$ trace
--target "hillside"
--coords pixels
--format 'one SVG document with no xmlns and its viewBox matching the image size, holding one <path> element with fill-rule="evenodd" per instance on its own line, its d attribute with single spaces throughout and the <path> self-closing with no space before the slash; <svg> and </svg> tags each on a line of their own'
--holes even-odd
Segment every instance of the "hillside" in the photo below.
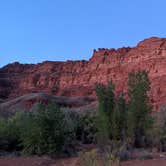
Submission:
<svg viewBox="0 0 166 166">
<path fill-rule="evenodd" d="M 52 62 L 48 61 L 42 63 L 36 64 L 26 64 L 14 63 L 7 65 L 0 69 L 0 102 L 16 98 L 29 93 L 44 93 L 55 96 L 76 97 L 95 96 L 94 89 L 94 85 L 96 82 L 107 83 L 111 78 L 115 84 L 116 92 L 117 93 L 123 92 L 126 93 L 127 89 L 127 80 L 128 74 L 132 71 L 143 69 L 148 71 L 151 82 L 151 88 L 150 97 L 151 101 L 154 105 L 154 110 L 157 110 L 161 107 L 165 105 L 166 101 L 166 38 L 161 38 L 153 37 L 140 42 L 139 41 L 138 45 L 132 48 L 127 47 L 116 49 L 103 49 L 94 50 L 92 57 L 87 61 L 84 60 L 80 61 Z"/>
</svg>

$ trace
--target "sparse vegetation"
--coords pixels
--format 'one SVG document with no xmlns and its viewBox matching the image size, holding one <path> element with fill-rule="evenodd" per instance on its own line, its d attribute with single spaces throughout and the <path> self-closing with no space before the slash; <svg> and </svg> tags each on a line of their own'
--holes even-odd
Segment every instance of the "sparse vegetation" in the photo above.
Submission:
<svg viewBox="0 0 166 166">
<path fill-rule="evenodd" d="M 119 160 L 110 153 L 106 152 L 102 152 L 98 151 L 95 149 L 87 152 L 82 152 L 80 155 L 80 165 L 83 166 L 111 166 L 116 163 L 118 165 L 120 164 Z"/>
</svg>

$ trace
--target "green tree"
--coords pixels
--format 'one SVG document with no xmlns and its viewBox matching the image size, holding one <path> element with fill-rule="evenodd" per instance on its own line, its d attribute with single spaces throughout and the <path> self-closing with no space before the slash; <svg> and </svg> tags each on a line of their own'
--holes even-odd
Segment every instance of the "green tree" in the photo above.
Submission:
<svg viewBox="0 0 166 166">
<path fill-rule="evenodd" d="M 129 80 L 128 84 L 129 88 L 128 93 L 129 97 L 128 114 L 127 122 L 128 132 L 128 136 L 130 139 L 131 143 L 133 143 L 137 146 L 141 146 L 145 144 L 147 136 L 148 130 L 152 128 L 152 116 L 151 118 L 152 106 L 149 104 L 148 99 L 148 93 L 150 89 L 150 82 L 148 77 L 148 73 L 145 71 L 139 71 L 137 72 L 133 72 L 129 74 Z"/>
<path fill-rule="evenodd" d="M 127 117 L 127 109 L 126 102 L 123 96 L 124 95 L 120 95 L 120 96 L 116 98 L 116 101 L 114 111 L 112 117 L 112 123 L 111 121 L 112 126 L 112 130 L 113 140 L 117 140 L 124 141 L 124 140 L 126 136 L 127 120 L 126 115 Z"/>
<path fill-rule="evenodd" d="M 112 136 L 111 120 L 115 104 L 114 86 L 112 82 L 113 81 L 110 81 L 107 86 L 100 84 L 96 84 L 96 92 L 98 99 L 99 104 L 98 109 L 98 118 L 97 123 L 98 129 L 97 140 L 100 145 L 102 145 L 107 144 L 109 140 Z"/>
<path fill-rule="evenodd" d="M 110 117 L 113 111 L 115 103 L 114 85 L 112 81 L 110 81 L 107 86 L 106 86 L 102 84 L 96 84 L 96 93 L 98 98 L 99 104 L 99 111 L 101 111 L 105 113 Z"/>
<path fill-rule="evenodd" d="M 46 108 L 46 106 L 40 105 L 35 113 L 31 114 L 28 115 L 26 119 L 23 127 L 21 138 L 23 143 L 24 151 L 25 152 L 31 154 L 50 154 L 58 152 L 60 152 L 65 142 L 66 126 L 65 116 L 63 112 L 57 106 L 53 104 L 49 104 Z"/>
</svg>

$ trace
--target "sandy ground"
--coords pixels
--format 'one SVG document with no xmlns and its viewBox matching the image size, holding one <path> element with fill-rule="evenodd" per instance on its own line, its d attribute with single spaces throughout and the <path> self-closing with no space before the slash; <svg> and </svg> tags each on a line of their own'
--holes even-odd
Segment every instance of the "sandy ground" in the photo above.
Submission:
<svg viewBox="0 0 166 166">
<path fill-rule="evenodd" d="M 4 157 L 2 158 L 1 156 L 0 161 L 0 166 L 78 166 L 77 161 L 78 163 L 78 158 L 61 159 L 59 160 L 52 160 L 48 158 L 30 157 Z M 137 160 L 127 161 L 122 163 L 121 166 L 166 166 L 166 160 L 164 159 L 154 159 L 150 160 L 142 160 L 144 161 Z"/>
<path fill-rule="evenodd" d="M 130 161 L 122 163 L 122 166 L 166 166 L 166 160 L 158 159 L 155 160 L 155 159 L 151 160 L 146 160 L 142 161 L 138 160 Z"/>
</svg>

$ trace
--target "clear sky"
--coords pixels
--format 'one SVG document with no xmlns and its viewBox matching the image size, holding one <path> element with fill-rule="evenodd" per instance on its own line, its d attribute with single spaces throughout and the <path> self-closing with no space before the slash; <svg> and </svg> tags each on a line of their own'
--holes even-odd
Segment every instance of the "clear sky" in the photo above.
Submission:
<svg viewBox="0 0 166 166">
<path fill-rule="evenodd" d="M 4 65 L 10 62 L 18 61 L 22 63 L 35 63 L 47 60 L 60 61 L 69 59 L 73 60 L 84 59 L 89 59 L 94 48 L 104 48 L 128 46 L 134 46 L 139 41 L 145 38 L 152 36 L 166 37 L 166 0 L 0 0 L 0 58 L 1 56 L 0 66 Z"/>
</svg>

